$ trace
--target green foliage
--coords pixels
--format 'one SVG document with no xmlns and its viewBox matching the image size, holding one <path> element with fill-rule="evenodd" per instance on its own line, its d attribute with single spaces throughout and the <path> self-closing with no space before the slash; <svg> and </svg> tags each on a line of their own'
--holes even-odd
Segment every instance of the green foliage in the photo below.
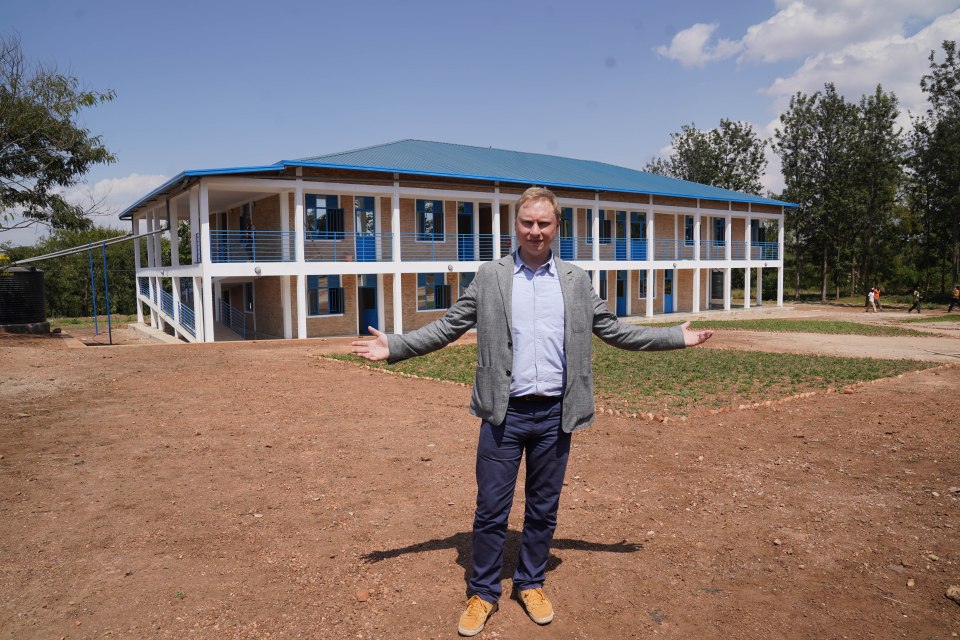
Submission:
<svg viewBox="0 0 960 640">
<path fill-rule="evenodd" d="M 88 316 L 93 315 L 93 302 L 90 278 L 90 252 L 82 252 L 73 255 L 41 261 L 33 264 L 44 271 L 46 314 L 50 318 Z M 98 314 L 106 314 L 103 269 L 102 241 L 125 235 L 126 232 L 112 228 L 95 226 L 85 230 L 59 229 L 33 247 L 7 247 L 5 252 L 14 261 L 80 246 L 91 245 Z M 129 241 L 106 246 L 111 313 L 130 314 L 135 312 L 135 270 L 132 247 Z"/>
<path fill-rule="evenodd" d="M 927 334 L 899 327 L 846 321 L 774 319 L 756 319 L 752 320 L 725 320 L 691 321 L 691 329 L 738 330 L 774 332 L 783 333 L 810 333 L 840 335 L 855 335 L 891 337 L 898 336 L 923 336 Z M 675 326 L 677 323 L 653 323 L 648 326 Z"/>
<path fill-rule="evenodd" d="M 750 124 L 721 118 L 720 126 L 716 129 L 701 131 L 694 125 L 683 125 L 680 132 L 671 134 L 673 152 L 668 159 L 655 158 L 646 166 L 646 171 L 742 192 L 759 195 L 762 189 L 760 178 L 766 166 L 765 152 L 766 141 L 758 137 Z"/>
<path fill-rule="evenodd" d="M 90 226 L 89 212 L 80 206 L 69 204 L 58 191 L 73 185 L 94 165 L 112 163 L 116 159 L 103 145 L 101 139 L 76 123 L 81 110 L 112 100 L 113 91 L 101 92 L 81 90 L 79 79 L 40 65 L 31 68 L 24 59 L 18 38 L 0 38 L 0 231 L 42 223 L 56 229 L 82 229 Z M 14 222 L 18 214 L 23 220 Z"/>
<path fill-rule="evenodd" d="M 910 138 L 911 153 L 908 164 L 911 173 L 910 198 L 920 217 L 919 238 L 924 246 L 923 265 L 927 271 L 936 268 L 945 256 L 951 273 L 948 283 L 941 273 L 940 286 L 941 292 L 960 280 L 960 161 L 960 58 L 955 41 L 943 41 L 944 61 L 937 63 L 936 52 L 929 53 L 930 73 L 921 79 L 921 88 L 927 95 L 929 107 L 925 116 L 913 119 L 913 131 Z"/>
</svg>

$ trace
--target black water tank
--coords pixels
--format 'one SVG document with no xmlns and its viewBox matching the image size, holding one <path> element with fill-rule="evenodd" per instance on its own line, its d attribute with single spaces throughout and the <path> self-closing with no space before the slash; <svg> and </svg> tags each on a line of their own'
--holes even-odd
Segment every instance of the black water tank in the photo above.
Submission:
<svg viewBox="0 0 960 640">
<path fill-rule="evenodd" d="M 0 325 L 26 325 L 46 322 L 44 299 L 44 283 L 43 272 L 32 267 L 12 267 L 5 269 L 0 269 Z"/>
</svg>

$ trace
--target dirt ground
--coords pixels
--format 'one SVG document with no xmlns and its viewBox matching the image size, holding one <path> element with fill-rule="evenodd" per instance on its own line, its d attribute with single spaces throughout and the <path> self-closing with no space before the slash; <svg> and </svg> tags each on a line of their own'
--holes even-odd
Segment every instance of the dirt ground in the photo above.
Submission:
<svg viewBox="0 0 960 640">
<path fill-rule="evenodd" d="M 470 389 L 446 383 L 392 376 L 316 357 L 344 346 L 343 340 L 287 341 L 201 345 L 153 345 L 123 326 L 114 333 L 119 346 L 85 347 L 76 339 L 0 336 L 5 373 L 0 389 L 0 638 L 453 638 L 465 595 L 474 495 L 473 465 L 478 421 L 466 412 Z M 948 366 L 865 385 L 851 394 L 824 394 L 751 410 L 694 415 L 685 422 L 658 423 L 606 415 L 576 435 L 546 585 L 558 615 L 545 629 L 530 623 L 516 602 L 505 599 L 480 638 L 951 638 L 960 635 L 960 607 L 943 594 L 960 581 L 960 367 Z M 522 516 L 522 485 L 511 518 L 504 577 L 508 593 Z M 959 352 L 960 341 L 948 326 L 919 351 Z M 757 348 L 763 337 L 717 334 L 713 348 Z M 868 351 L 877 355 L 903 338 L 874 338 Z M 765 338 L 797 350 L 807 337 Z"/>
</svg>

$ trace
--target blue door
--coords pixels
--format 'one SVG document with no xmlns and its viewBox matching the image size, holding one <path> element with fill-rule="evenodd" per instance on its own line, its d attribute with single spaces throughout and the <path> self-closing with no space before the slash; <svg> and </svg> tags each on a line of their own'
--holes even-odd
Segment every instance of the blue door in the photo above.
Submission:
<svg viewBox="0 0 960 640">
<path fill-rule="evenodd" d="M 630 244 L 630 260 L 647 260 L 646 231 L 646 214 L 642 212 L 630 212 L 630 219 L 629 240 Z"/>
<path fill-rule="evenodd" d="M 379 330 L 378 321 L 377 298 L 377 284 L 376 275 L 369 274 L 358 276 L 358 303 L 359 319 L 358 334 L 369 334 L 368 326 Z"/>
<path fill-rule="evenodd" d="M 627 213 L 624 211 L 616 211 L 615 218 L 616 229 L 615 234 L 616 238 L 615 243 L 615 260 L 627 260 Z"/>
<path fill-rule="evenodd" d="M 563 207 L 561 213 L 559 232 L 560 244 L 560 258 L 566 260 L 571 260 L 575 258 L 574 251 L 573 224 L 572 226 L 573 216 L 573 209 L 568 207 Z"/>
<path fill-rule="evenodd" d="M 475 259 L 474 248 L 473 221 L 473 202 L 463 202 L 458 204 L 457 230 L 458 246 L 458 260 L 463 261 L 471 261 Z"/>
<path fill-rule="evenodd" d="M 617 272 L 616 297 L 616 315 L 622 317 L 627 314 L 626 284 L 627 271 L 619 270 Z"/>
<path fill-rule="evenodd" d="M 356 236 L 356 260 L 362 262 L 377 260 L 376 249 L 376 234 L 374 197 L 355 196 L 354 200 L 355 206 Z"/>
<path fill-rule="evenodd" d="M 663 313 L 672 313 L 674 308 L 673 305 L 673 295 L 672 288 L 674 272 L 671 268 L 671 270 L 664 270 L 663 306 L 664 304 Z"/>
</svg>

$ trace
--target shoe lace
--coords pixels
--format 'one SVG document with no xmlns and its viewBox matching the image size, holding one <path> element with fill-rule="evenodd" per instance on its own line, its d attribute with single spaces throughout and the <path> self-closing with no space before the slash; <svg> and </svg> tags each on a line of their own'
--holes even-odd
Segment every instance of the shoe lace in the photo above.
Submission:
<svg viewBox="0 0 960 640">
<path fill-rule="evenodd" d="M 531 606 L 534 606 L 544 604 L 546 600 L 545 594 L 541 588 L 535 588 L 525 592 L 525 598 Z"/>
<path fill-rule="evenodd" d="M 466 613 L 467 617 L 477 619 L 481 618 L 487 614 L 487 609 L 483 600 L 478 596 L 473 596 L 468 600 Z"/>
</svg>

